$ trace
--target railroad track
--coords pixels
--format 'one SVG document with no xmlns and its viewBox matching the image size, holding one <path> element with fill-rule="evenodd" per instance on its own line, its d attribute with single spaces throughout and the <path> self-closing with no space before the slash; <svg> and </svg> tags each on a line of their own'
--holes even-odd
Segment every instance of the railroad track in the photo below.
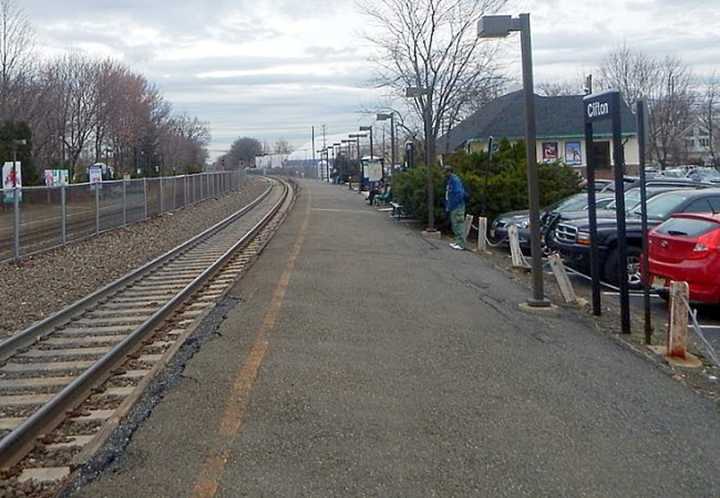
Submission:
<svg viewBox="0 0 720 498">
<path fill-rule="evenodd" d="M 260 252 L 284 218 L 294 202 L 294 188 L 284 181 L 271 180 L 265 192 L 248 206 L 194 238 L 106 287 L 0 344 L 0 467 L 7 486 L 59 481 L 67 477 L 73 468 L 89 458 L 109 434 L 107 427 L 110 421 L 117 422 L 130 407 L 154 374 L 179 348 L 202 318 L 224 295 Z"/>
</svg>

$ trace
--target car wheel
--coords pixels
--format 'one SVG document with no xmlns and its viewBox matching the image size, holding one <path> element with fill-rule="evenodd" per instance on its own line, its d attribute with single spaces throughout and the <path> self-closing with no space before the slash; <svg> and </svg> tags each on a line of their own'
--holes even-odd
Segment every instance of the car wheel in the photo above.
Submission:
<svg viewBox="0 0 720 498">
<path fill-rule="evenodd" d="M 628 271 L 628 283 L 631 290 L 638 290 L 642 288 L 641 257 L 642 252 L 640 248 L 635 246 L 628 246 L 626 252 L 626 263 Z M 605 264 L 604 273 L 604 277 L 607 282 L 615 286 L 619 286 L 619 269 L 618 262 L 620 258 L 618 249 L 616 247 L 610 254 Z"/>
</svg>

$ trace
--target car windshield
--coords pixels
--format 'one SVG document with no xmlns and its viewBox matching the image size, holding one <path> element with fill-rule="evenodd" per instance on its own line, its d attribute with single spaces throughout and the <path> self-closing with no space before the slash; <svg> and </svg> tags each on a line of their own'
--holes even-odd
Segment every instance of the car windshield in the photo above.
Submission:
<svg viewBox="0 0 720 498">
<path fill-rule="evenodd" d="M 560 202 L 554 207 L 553 211 L 558 212 L 580 211 L 587 207 L 587 194 L 576 194 Z"/>
<path fill-rule="evenodd" d="M 665 219 L 676 210 L 678 206 L 686 200 L 690 194 L 682 192 L 669 192 L 654 197 L 647 202 L 647 214 L 648 218 L 659 219 Z M 640 207 L 638 206 L 631 212 L 636 215 L 640 215 Z"/>
<path fill-rule="evenodd" d="M 686 176 L 686 172 L 684 170 L 678 169 L 668 169 L 663 171 L 663 176 L 675 178 L 682 178 Z"/>
<path fill-rule="evenodd" d="M 634 208 L 640 203 L 640 188 L 634 188 L 625 192 L 625 200 L 626 212 L 630 212 Z M 616 202 L 612 201 L 607 205 L 608 209 L 616 209 Z"/>
<path fill-rule="evenodd" d="M 671 218 L 659 226 L 656 230 L 656 233 L 680 236 L 696 237 L 720 228 L 720 224 L 713 221 L 690 218 Z"/>
</svg>

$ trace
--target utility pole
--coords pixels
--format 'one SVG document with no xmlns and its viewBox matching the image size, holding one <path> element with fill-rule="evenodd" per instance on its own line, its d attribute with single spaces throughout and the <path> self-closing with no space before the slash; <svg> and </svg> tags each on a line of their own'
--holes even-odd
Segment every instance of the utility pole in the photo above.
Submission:
<svg viewBox="0 0 720 498">
<path fill-rule="evenodd" d="M 327 159 L 327 155 L 326 136 L 326 125 L 322 124 L 322 135 L 323 145 L 322 143 L 323 148 L 326 152 L 326 161 Z M 327 161 L 326 163 L 326 170 L 327 168 Z M 327 176 L 325 180 L 328 180 Z M 321 173 L 321 178 L 322 176 L 322 171 Z"/>
</svg>

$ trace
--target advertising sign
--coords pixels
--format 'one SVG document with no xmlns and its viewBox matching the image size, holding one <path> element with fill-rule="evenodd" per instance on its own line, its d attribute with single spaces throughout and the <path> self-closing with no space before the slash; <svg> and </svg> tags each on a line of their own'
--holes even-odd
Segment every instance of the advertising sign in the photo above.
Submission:
<svg viewBox="0 0 720 498">
<path fill-rule="evenodd" d="M 558 160 L 558 142 L 544 142 L 542 145 L 543 156 L 543 160 L 547 162 L 552 162 Z"/>
<path fill-rule="evenodd" d="M 92 184 L 102 183 L 102 168 L 99 166 L 92 166 L 88 168 L 89 182 Z"/>
<path fill-rule="evenodd" d="M 582 163 L 581 142 L 565 142 L 565 163 L 568 165 L 581 165 Z"/>
<path fill-rule="evenodd" d="M 55 169 L 51 170 L 48 169 L 44 170 L 44 175 L 45 185 L 49 187 L 66 185 L 68 184 L 69 174 L 68 170 Z"/>
<path fill-rule="evenodd" d="M 22 187 L 22 175 L 21 164 L 19 161 L 14 164 L 11 162 L 5 162 L 2 169 L 3 187 L 3 198 L 5 203 L 14 203 L 14 187 Z M 20 199 L 22 195 L 22 191 L 19 191 Z"/>
<path fill-rule="evenodd" d="M 381 161 L 374 160 L 372 161 L 368 161 L 365 166 L 365 176 L 369 182 L 376 182 L 382 179 L 382 165 Z"/>
</svg>

